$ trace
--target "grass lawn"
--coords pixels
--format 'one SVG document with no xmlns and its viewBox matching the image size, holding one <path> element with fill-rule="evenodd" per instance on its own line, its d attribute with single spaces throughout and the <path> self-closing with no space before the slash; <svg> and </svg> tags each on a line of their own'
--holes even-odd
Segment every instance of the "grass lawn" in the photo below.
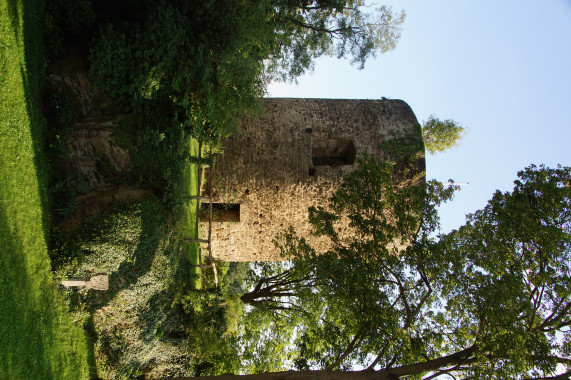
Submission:
<svg viewBox="0 0 571 380">
<path fill-rule="evenodd" d="M 190 200 L 185 203 L 183 214 L 182 222 L 183 238 L 196 238 L 195 234 L 196 214 L 196 208 L 197 200 Z M 191 164 L 186 167 L 183 178 L 183 194 L 190 195 L 197 195 L 197 180 L 198 182 L 197 164 Z M 194 265 L 200 264 L 199 259 L 197 243 L 191 242 L 184 242 L 190 263 Z M 197 267 L 193 267 L 191 271 L 191 281 L 195 289 L 202 289 L 202 283 L 201 270 Z M 189 149 L 191 157 L 198 157 L 198 143 L 195 139 L 189 138 Z"/>
<path fill-rule="evenodd" d="M 0 251 L 0 379 L 64 379 L 89 378 L 88 353 L 88 344 L 83 330 L 72 322 L 57 292 L 57 286 L 53 280 L 46 244 L 47 227 L 45 186 L 47 174 L 41 158 L 42 120 L 39 110 L 39 91 L 41 84 L 40 1 L 4 0 L 0 2 Z"/>
</svg>

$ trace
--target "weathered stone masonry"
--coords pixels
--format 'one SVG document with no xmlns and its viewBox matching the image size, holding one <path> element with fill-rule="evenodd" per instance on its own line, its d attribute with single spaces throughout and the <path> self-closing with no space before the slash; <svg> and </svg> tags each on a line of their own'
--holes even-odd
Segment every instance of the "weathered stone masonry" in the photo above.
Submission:
<svg viewBox="0 0 571 380">
<path fill-rule="evenodd" d="M 214 223 L 212 234 L 213 255 L 216 259 L 224 261 L 261 261 L 280 260 L 279 253 L 273 243 L 274 237 L 290 226 L 294 226 L 297 232 L 311 241 L 317 249 L 327 248 L 326 241 L 310 236 L 310 228 L 308 222 L 308 206 L 324 205 L 339 184 L 343 175 L 356 169 L 355 158 L 367 152 L 382 160 L 383 152 L 379 150 L 379 144 L 397 134 L 419 133 L 417 119 L 409 106 L 401 100 L 365 100 L 297 99 L 264 99 L 265 111 L 261 117 L 245 120 L 238 135 L 223 142 L 224 154 L 217 156 L 214 174 L 214 202 L 223 203 L 219 212 L 219 222 Z M 423 160 L 420 170 L 425 170 Z M 208 227 L 203 222 L 202 231 Z"/>
</svg>

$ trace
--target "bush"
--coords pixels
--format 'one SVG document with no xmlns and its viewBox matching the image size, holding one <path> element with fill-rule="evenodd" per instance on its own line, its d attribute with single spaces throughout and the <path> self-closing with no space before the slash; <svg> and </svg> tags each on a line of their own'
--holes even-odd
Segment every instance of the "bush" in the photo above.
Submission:
<svg viewBox="0 0 571 380">
<path fill-rule="evenodd" d="M 146 14 L 132 14 L 131 18 L 105 25 L 97 35 L 90 53 L 91 68 L 90 76 L 93 83 L 106 89 L 123 102 L 136 114 L 143 119 L 158 112 L 166 119 L 178 122 L 186 132 L 202 140 L 213 141 L 234 130 L 244 114 L 252 112 L 256 109 L 258 99 L 263 93 L 262 73 L 263 61 L 258 55 L 249 54 L 253 42 L 247 33 L 240 33 L 251 22 L 241 1 L 210 0 L 206 1 L 173 1 L 167 4 L 145 1 Z"/>
<path fill-rule="evenodd" d="M 44 2 L 44 42 L 48 59 L 55 59 L 63 52 L 65 40 L 70 38 L 81 39 L 88 39 L 95 21 L 96 15 L 89 0 L 50 0 Z"/>
</svg>

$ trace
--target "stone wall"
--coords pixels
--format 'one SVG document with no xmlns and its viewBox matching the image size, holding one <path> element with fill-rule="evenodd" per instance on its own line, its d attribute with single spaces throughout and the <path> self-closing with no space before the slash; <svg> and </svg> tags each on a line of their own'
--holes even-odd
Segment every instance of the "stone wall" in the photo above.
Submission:
<svg viewBox="0 0 571 380">
<path fill-rule="evenodd" d="M 109 172 L 113 172 L 118 179 L 125 176 L 130 164 L 130 157 L 126 150 L 117 144 L 113 135 L 119 124 L 129 120 L 130 115 L 121 113 L 113 109 L 111 99 L 105 92 L 92 89 L 88 76 L 88 65 L 85 54 L 87 54 L 77 47 L 71 46 L 63 57 L 48 67 L 47 84 L 47 96 L 65 96 L 70 102 L 70 109 L 62 112 L 71 112 L 73 120 L 72 133 L 66 137 L 68 156 L 66 164 L 66 170 L 86 182 L 89 188 L 94 191 L 106 190 L 117 185 L 116 178 L 110 178 Z M 109 170 L 102 170 L 103 166 Z"/>
<path fill-rule="evenodd" d="M 419 133 L 417 119 L 408 105 L 400 100 L 345 100 L 323 99 L 284 99 L 265 99 L 264 104 L 265 111 L 261 117 L 245 120 L 238 135 L 223 142 L 224 153 L 216 158 L 214 173 L 214 201 L 233 207 L 233 218 L 223 217 L 213 225 L 212 238 L 213 256 L 220 261 L 268 261 L 281 259 L 273 241 L 276 235 L 293 225 L 300 235 L 307 238 L 318 250 L 327 248 L 327 242 L 311 236 L 308 221 L 308 206 L 323 206 L 336 189 L 343 175 L 352 171 L 357 167 L 353 159 L 367 152 L 382 160 L 383 154 L 378 147 L 381 142 L 397 134 Z M 424 172 L 424 158 L 419 167 L 419 172 Z M 201 226 L 202 231 L 206 231 L 208 225 L 203 222 Z"/>
<path fill-rule="evenodd" d="M 61 112 L 69 112 L 72 119 L 71 133 L 65 137 L 66 157 L 58 159 L 53 170 L 59 171 L 62 178 L 68 178 L 83 183 L 87 193 L 75 196 L 75 211 L 64 220 L 59 221 L 57 227 L 61 230 L 70 230 L 80 225 L 83 220 L 95 215 L 100 215 L 113 210 L 113 205 L 118 202 L 136 202 L 149 197 L 154 193 L 151 189 L 134 187 L 129 185 L 131 159 L 127 151 L 118 144 L 114 135 L 120 124 L 128 125 L 133 122 L 132 116 L 124 113 L 114 105 L 110 96 L 104 92 L 91 87 L 88 76 L 87 50 L 74 46 L 68 46 L 66 54 L 47 68 L 46 89 L 46 100 L 55 96 L 65 97 L 69 102 L 69 109 Z"/>
</svg>

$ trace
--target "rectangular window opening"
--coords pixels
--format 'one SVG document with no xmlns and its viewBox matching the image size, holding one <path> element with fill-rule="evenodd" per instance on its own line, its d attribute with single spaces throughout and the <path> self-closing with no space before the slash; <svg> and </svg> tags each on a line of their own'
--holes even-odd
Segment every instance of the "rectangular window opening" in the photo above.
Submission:
<svg viewBox="0 0 571 380">
<path fill-rule="evenodd" d="M 240 222 L 240 203 L 216 203 L 212 202 L 212 222 Z M 200 221 L 207 222 L 209 215 L 209 202 L 205 202 L 201 204 L 201 211 L 199 217 Z"/>
<path fill-rule="evenodd" d="M 334 167 L 347 165 L 351 165 L 354 163 L 356 156 L 356 149 L 353 141 L 349 139 L 332 139 L 315 144 L 312 148 L 312 162 L 313 166 L 329 166 Z"/>
</svg>

